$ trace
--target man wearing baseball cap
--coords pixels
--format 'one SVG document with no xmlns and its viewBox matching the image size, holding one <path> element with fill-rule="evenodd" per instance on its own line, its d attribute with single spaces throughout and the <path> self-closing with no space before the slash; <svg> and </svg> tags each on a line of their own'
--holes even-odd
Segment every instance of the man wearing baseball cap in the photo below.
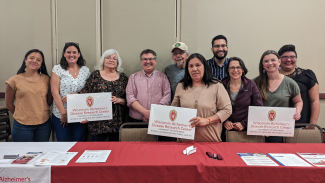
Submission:
<svg viewBox="0 0 325 183">
<path fill-rule="evenodd" d="M 175 94 L 175 92 L 176 88 L 180 80 L 183 79 L 185 71 L 185 62 L 189 55 L 188 48 L 186 44 L 182 42 L 176 42 L 176 43 L 172 45 L 172 51 L 171 49 L 172 57 L 172 58 L 175 63 L 166 67 L 165 72 L 165 73 L 167 76 L 171 86 L 171 100 L 172 102 Z"/>
</svg>

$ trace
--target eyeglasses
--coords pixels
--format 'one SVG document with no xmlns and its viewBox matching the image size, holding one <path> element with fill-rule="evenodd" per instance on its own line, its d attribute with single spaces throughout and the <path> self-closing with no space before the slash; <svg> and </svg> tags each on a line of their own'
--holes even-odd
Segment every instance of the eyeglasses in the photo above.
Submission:
<svg viewBox="0 0 325 183">
<path fill-rule="evenodd" d="M 65 45 L 70 44 L 75 44 L 79 46 L 79 43 L 73 42 L 66 42 Z"/>
<path fill-rule="evenodd" d="M 174 56 L 181 55 L 182 55 L 186 52 L 182 51 L 184 52 L 174 53 L 173 51 L 172 55 Z"/>
<path fill-rule="evenodd" d="M 298 57 L 294 56 L 284 56 L 282 57 L 281 58 L 281 59 L 286 60 L 290 58 L 292 60 Z"/>
<path fill-rule="evenodd" d="M 142 58 L 141 60 L 146 62 L 147 61 L 152 61 L 156 59 L 157 58 Z"/>
<path fill-rule="evenodd" d="M 213 48 L 219 48 L 221 47 L 224 48 L 228 46 L 225 44 L 221 44 L 223 45 L 214 45 Z"/>
<path fill-rule="evenodd" d="M 231 66 L 233 67 L 229 67 L 229 70 L 236 70 L 234 69 L 238 70 L 241 70 L 243 68 L 241 66 L 235 67 Z"/>
</svg>

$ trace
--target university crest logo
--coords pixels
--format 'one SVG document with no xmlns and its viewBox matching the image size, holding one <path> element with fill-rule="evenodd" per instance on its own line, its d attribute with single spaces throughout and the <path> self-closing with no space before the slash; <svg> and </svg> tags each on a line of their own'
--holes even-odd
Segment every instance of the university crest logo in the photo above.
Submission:
<svg viewBox="0 0 325 183">
<path fill-rule="evenodd" d="M 276 112 L 273 110 L 272 110 L 268 112 L 268 118 L 271 122 L 272 121 L 276 118 Z"/>
<path fill-rule="evenodd" d="M 173 110 L 170 111 L 169 116 L 170 120 L 173 121 L 177 118 L 177 111 L 173 109 Z"/>
<path fill-rule="evenodd" d="M 93 97 L 89 96 L 86 98 L 86 102 L 89 108 L 90 107 L 93 105 L 94 101 Z"/>
</svg>

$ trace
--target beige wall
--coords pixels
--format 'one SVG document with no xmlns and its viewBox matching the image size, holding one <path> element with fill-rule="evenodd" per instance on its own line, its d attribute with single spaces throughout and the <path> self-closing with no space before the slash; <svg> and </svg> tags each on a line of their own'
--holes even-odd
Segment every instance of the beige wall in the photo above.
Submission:
<svg viewBox="0 0 325 183">
<path fill-rule="evenodd" d="M 22 63 L 25 55 L 28 51 L 35 48 L 43 51 L 48 72 L 50 72 L 52 68 L 51 38 L 51 9 L 49 0 L 30 0 L 26 1 L 10 0 L 1 0 L 0 3 L 0 72 L 0 92 L 5 92 L 5 81 L 16 74 Z"/>
<path fill-rule="evenodd" d="M 323 20 L 325 13 L 322 8 L 325 7 L 325 1 L 321 0 L 308 1 L 304 0 L 288 1 L 277 0 L 269 1 L 252 0 L 248 1 L 244 1 L 230 0 L 226 1 L 220 0 L 206 0 L 202 1 L 196 0 L 187 0 L 181 2 L 181 41 L 187 43 L 191 52 L 197 52 L 202 54 L 208 59 L 212 58 L 211 45 L 212 38 L 217 35 L 222 34 L 227 37 L 229 46 L 228 57 L 237 56 L 243 59 L 249 71 L 247 77 L 252 78 L 258 75 L 258 65 L 260 58 L 264 51 L 271 49 L 278 51 L 280 47 L 286 44 L 292 44 L 296 45 L 299 67 L 311 69 L 315 72 L 318 78 L 321 92 L 325 93 L 325 72 L 323 72 L 321 53 L 323 54 L 325 38 L 324 34 L 325 30 L 325 23 Z"/>
<path fill-rule="evenodd" d="M 92 71 L 94 71 L 94 66 L 96 62 L 96 0 L 57 0 L 57 19 L 58 41 L 58 59 L 57 63 L 59 63 L 62 56 L 63 49 L 66 42 L 74 42 L 79 43 L 80 50 L 83 56 L 86 61 L 86 66 Z"/>
<path fill-rule="evenodd" d="M 123 62 L 122 67 L 127 75 L 129 75 L 142 69 L 139 56 L 142 50 L 149 48 L 153 50 L 157 53 L 157 62 L 156 69 L 161 72 L 166 66 L 172 64 L 171 53 L 171 48 L 175 40 L 175 30 L 176 28 L 175 23 L 176 19 L 175 6 L 175 0 L 139 0 L 135 1 L 125 0 L 103 0 L 103 50 L 111 49 L 115 49 L 118 51 Z"/>
</svg>

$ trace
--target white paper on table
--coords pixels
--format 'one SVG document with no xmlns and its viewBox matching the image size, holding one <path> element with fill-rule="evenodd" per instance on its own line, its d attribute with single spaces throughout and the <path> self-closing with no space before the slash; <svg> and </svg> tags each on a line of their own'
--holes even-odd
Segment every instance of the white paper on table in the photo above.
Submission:
<svg viewBox="0 0 325 183">
<path fill-rule="evenodd" d="M 76 162 L 77 163 L 91 163 L 106 162 L 106 161 L 108 157 L 111 152 L 111 150 L 85 150 L 83 154 L 80 156 Z"/>
<path fill-rule="evenodd" d="M 294 135 L 295 121 L 293 117 L 296 111 L 296 108 L 280 107 L 273 107 L 253 106 L 249 106 L 248 117 L 247 131 L 247 135 L 253 135 L 278 136 L 293 137 Z"/>
<path fill-rule="evenodd" d="M 56 151 L 52 151 L 48 153 L 43 157 L 36 161 L 35 165 L 53 165 L 51 166 L 60 165 L 67 165 L 69 162 L 78 152 L 64 152 Z"/>
<path fill-rule="evenodd" d="M 190 127 L 190 119 L 196 117 L 197 113 L 197 109 L 184 108 L 180 107 L 168 106 L 153 104 L 151 104 L 149 124 L 148 125 L 148 134 L 164 136 L 179 138 L 194 140 L 195 130 L 195 126 L 194 128 Z"/>
<path fill-rule="evenodd" d="M 295 166 L 308 167 L 312 167 L 312 165 L 311 165 L 302 159 L 297 156 L 297 155 L 289 153 L 267 153 L 268 155 L 276 161 L 283 166 Z"/>
<path fill-rule="evenodd" d="M 74 94 L 68 94 L 67 97 L 67 111 L 68 123 L 80 122 L 86 119 L 89 121 L 93 121 L 106 120 L 113 119 L 112 115 L 112 111 L 111 92 L 106 92 L 102 93 L 96 93 Z"/>
<path fill-rule="evenodd" d="M 323 153 L 297 153 L 298 155 L 313 165 L 319 167 L 324 167 L 325 165 L 325 154 Z"/>
<path fill-rule="evenodd" d="M 263 153 L 237 153 L 247 165 L 252 166 L 280 166 L 276 163 L 270 158 Z"/>
</svg>

